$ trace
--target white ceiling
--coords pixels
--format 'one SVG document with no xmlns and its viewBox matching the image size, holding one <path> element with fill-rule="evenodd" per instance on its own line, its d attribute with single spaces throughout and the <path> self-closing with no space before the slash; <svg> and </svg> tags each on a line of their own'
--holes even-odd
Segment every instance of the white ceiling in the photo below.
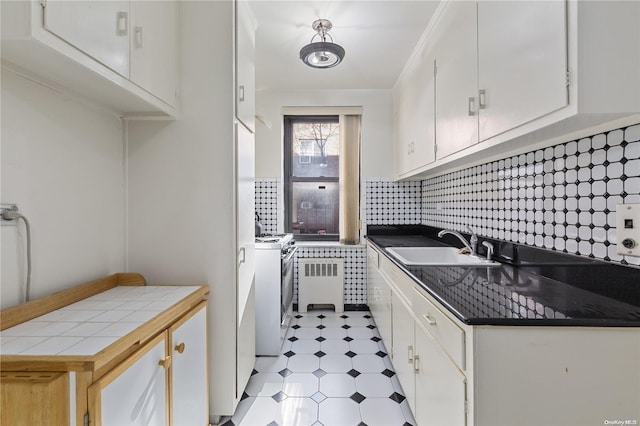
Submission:
<svg viewBox="0 0 640 426">
<path fill-rule="evenodd" d="M 254 0 L 250 2 L 258 24 L 256 36 L 256 86 L 258 90 L 271 89 L 388 89 L 392 87 L 426 27 L 438 4 L 437 0 L 290 0 L 286 1 Z M 309 42 L 315 33 L 311 27 L 312 22 L 320 18 L 329 19 L 334 25 L 330 32 L 335 42 L 345 48 L 346 54 L 342 63 L 332 69 L 314 69 L 307 66 L 299 59 L 299 50 Z"/>
</svg>

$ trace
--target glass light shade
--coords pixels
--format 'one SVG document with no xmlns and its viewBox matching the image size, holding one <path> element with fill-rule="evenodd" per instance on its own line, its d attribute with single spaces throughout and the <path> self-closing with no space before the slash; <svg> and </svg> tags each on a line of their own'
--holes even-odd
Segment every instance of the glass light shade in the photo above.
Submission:
<svg viewBox="0 0 640 426">
<path fill-rule="evenodd" d="M 334 43 L 328 42 L 315 42 L 304 46 L 300 51 L 300 59 L 309 66 L 315 68 L 330 68 L 339 64 L 343 59 L 345 55 L 345 50 L 340 46 Z"/>
</svg>

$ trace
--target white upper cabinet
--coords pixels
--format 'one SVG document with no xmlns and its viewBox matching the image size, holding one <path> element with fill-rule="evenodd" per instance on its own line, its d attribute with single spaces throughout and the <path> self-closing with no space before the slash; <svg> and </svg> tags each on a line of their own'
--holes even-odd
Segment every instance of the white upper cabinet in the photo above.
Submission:
<svg viewBox="0 0 640 426">
<path fill-rule="evenodd" d="M 436 57 L 436 68 L 435 85 L 436 89 L 435 104 L 437 158 L 443 158 L 478 142 L 477 57 L 477 21 L 476 6 L 475 2 L 459 1 L 449 2 L 438 21 L 430 42 L 435 43 Z"/>
<path fill-rule="evenodd" d="M 486 161 L 496 156 L 512 155 L 552 145 L 560 139 L 576 138 L 636 123 L 640 118 L 640 29 L 640 1 L 485 1 L 473 2 L 449 0 L 441 3 L 416 50 L 432 51 L 435 61 L 434 92 L 426 85 L 422 93 L 435 102 L 435 134 L 436 160 L 431 162 L 412 163 L 405 153 L 412 152 L 411 135 L 414 123 L 422 122 L 422 113 L 412 105 L 413 90 L 404 90 L 403 75 L 396 86 L 393 97 L 397 118 L 395 132 L 398 157 L 396 175 L 399 179 L 442 172 L 474 162 Z"/>
<path fill-rule="evenodd" d="M 409 174 L 414 170 L 435 161 L 435 137 L 434 72 L 434 57 L 431 51 L 423 49 L 414 56 L 404 71 L 394 90 L 395 120 L 396 166 L 396 174 L 400 175 Z"/>
<path fill-rule="evenodd" d="M 131 5 L 131 26 L 130 49 L 131 54 L 130 79 L 132 81 L 170 105 L 176 106 L 177 58 L 178 49 L 177 42 L 178 20 L 177 1 L 133 1 Z"/>
<path fill-rule="evenodd" d="M 487 139 L 566 106 L 568 102 L 567 73 L 567 57 L 566 4 L 562 1 L 483 1 L 478 3 L 478 9 L 479 141 Z"/>
<path fill-rule="evenodd" d="M 155 1 L 49 0 L 45 2 L 35 1 L 17 1 L 1 2 L 3 66 L 30 75 L 49 85 L 108 108 L 125 117 L 176 117 L 177 57 L 177 1 Z"/>
<path fill-rule="evenodd" d="M 88 1 L 49 1 L 44 8 L 44 28 L 51 33 L 123 76 L 128 77 L 129 71 L 130 2 L 126 1 Z"/>
<path fill-rule="evenodd" d="M 257 26 L 251 10 L 246 0 L 236 0 L 236 50 L 235 54 L 236 62 L 236 118 L 241 122 L 253 133 L 255 130 L 255 34 Z"/>
</svg>

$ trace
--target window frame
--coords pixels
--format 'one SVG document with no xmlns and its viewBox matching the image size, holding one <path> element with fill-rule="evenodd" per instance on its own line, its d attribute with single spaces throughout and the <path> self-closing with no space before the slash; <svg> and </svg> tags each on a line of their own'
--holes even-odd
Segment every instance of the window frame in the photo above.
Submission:
<svg viewBox="0 0 640 426">
<path fill-rule="evenodd" d="M 292 176 L 293 168 L 293 124 L 303 122 L 313 122 L 340 123 L 339 114 L 331 114 L 321 115 L 315 114 L 313 115 L 284 115 L 283 122 L 283 172 L 284 180 L 283 185 L 284 189 L 283 193 L 284 203 L 284 227 L 286 233 L 293 233 L 292 210 L 293 212 L 292 199 L 292 191 L 293 183 L 302 182 L 316 182 L 320 183 L 325 182 L 334 182 L 339 185 L 340 176 L 334 177 L 296 177 Z M 340 242 L 340 236 L 339 232 L 336 234 L 294 234 L 295 239 L 299 241 L 323 241 Z"/>
</svg>

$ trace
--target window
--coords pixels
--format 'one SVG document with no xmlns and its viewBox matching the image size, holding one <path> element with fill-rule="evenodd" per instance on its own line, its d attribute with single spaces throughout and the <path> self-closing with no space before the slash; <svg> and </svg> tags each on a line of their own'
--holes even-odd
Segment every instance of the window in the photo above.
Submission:
<svg viewBox="0 0 640 426">
<path fill-rule="evenodd" d="M 339 157 L 340 153 L 340 127 L 338 115 L 310 116 L 293 116 L 289 115 L 284 117 L 284 131 L 285 223 L 286 232 L 294 233 L 297 240 L 338 240 L 340 231 Z"/>
</svg>

